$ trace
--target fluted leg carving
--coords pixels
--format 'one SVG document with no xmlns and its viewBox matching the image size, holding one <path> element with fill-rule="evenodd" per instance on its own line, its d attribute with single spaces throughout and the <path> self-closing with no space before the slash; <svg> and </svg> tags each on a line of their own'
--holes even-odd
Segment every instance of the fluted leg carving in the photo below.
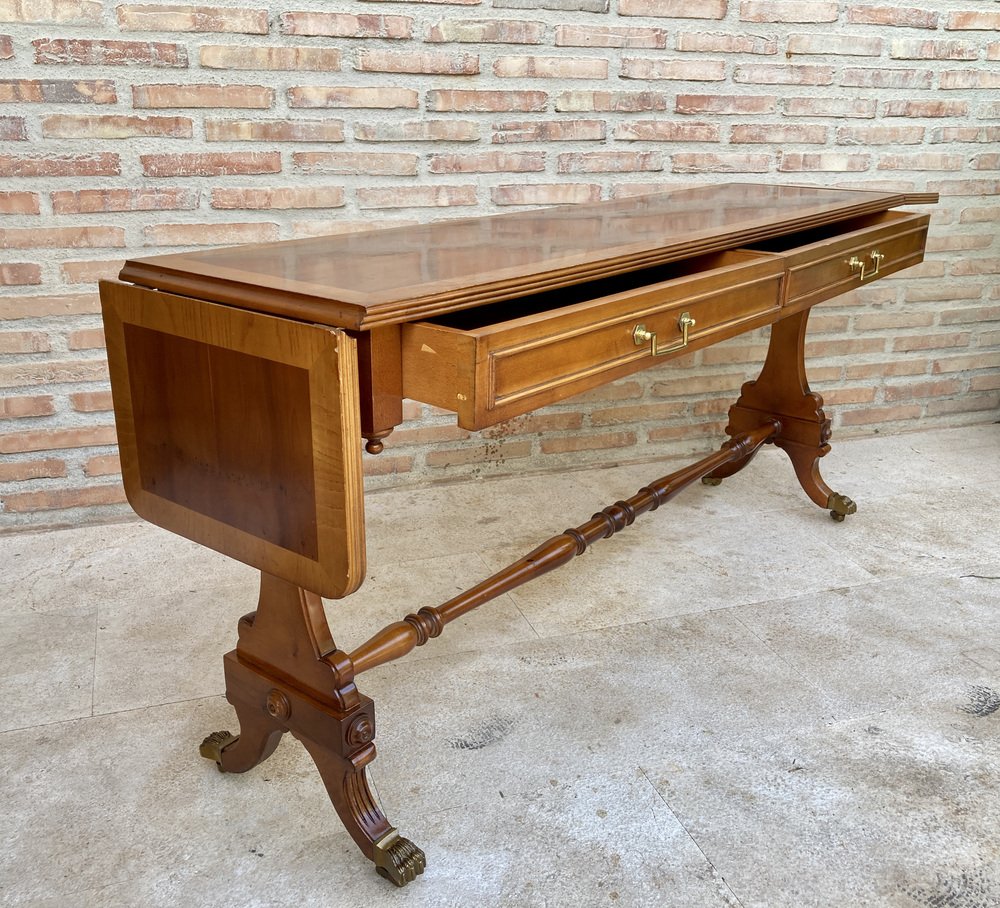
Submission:
<svg viewBox="0 0 1000 908">
<path fill-rule="evenodd" d="M 239 737 L 223 731 L 211 734 L 201 745 L 201 754 L 226 772 L 245 772 L 269 757 L 286 731 L 301 742 L 314 761 L 338 816 L 365 856 L 374 862 L 377 872 L 400 887 L 424 871 L 424 853 L 397 833 L 375 802 L 366 777 L 366 768 L 376 757 L 374 703 L 359 693 L 354 683 L 354 668 L 348 655 L 335 647 L 319 597 L 274 577 L 263 574 L 258 610 L 240 620 L 238 647 L 224 657 L 227 696 L 241 721 Z"/>
</svg>

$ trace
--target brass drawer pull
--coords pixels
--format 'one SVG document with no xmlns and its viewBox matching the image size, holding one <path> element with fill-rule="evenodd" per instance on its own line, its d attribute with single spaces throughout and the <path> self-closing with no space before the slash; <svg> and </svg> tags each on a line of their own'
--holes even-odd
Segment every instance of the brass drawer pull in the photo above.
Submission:
<svg viewBox="0 0 1000 908">
<path fill-rule="evenodd" d="M 870 271 L 866 274 L 867 263 L 862 259 L 857 256 L 853 256 L 846 262 L 853 272 L 860 272 L 860 278 L 862 282 L 867 278 L 876 277 L 879 273 L 881 265 L 886 256 L 875 248 L 869 254 L 868 258 L 874 266 L 874 270 Z"/>
<path fill-rule="evenodd" d="M 690 312 L 684 311 L 678 319 L 678 326 L 683 334 L 679 343 L 658 350 L 656 333 L 648 331 L 644 324 L 636 325 L 631 334 L 637 347 L 649 342 L 651 355 L 659 356 L 685 348 L 689 342 L 689 329 L 696 325 L 696 320 L 690 316 Z"/>
</svg>

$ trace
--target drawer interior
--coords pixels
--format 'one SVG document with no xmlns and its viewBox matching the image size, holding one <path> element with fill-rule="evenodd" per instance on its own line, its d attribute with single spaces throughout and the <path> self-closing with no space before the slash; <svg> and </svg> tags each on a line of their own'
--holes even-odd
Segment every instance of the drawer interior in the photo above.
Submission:
<svg viewBox="0 0 1000 908">
<path fill-rule="evenodd" d="M 891 224 L 908 216 L 906 212 L 886 211 L 827 224 L 806 230 L 787 234 L 748 244 L 744 248 L 757 251 L 776 253 L 786 252 L 797 248 L 832 239 L 844 238 L 855 232 Z"/>
<path fill-rule="evenodd" d="M 697 275 L 716 269 L 747 263 L 755 258 L 753 253 L 736 250 L 730 250 L 667 263 L 603 278 L 505 300 L 473 308 L 451 312 L 425 319 L 425 323 L 461 331 L 471 331 L 584 303 L 640 289 L 648 290 L 659 284 Z"/>
</svg>

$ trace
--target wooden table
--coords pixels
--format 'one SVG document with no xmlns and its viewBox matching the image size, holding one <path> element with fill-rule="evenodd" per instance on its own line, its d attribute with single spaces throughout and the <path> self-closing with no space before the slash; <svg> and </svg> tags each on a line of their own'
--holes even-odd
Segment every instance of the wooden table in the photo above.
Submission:
<svg viewBox="0 0 1000 908">
<path fill-rule="evenodd" d="M 270 756 L 285 731 L 299 739 L 313 758 L 342 822 L 381 875 L 402 886 L 425 868 L 424 853 L 394 829 L 371 796 L 364 769 L 376 756 L 374 704 L 355 686 L 357 676 L 425 644 L 455 618 L 567 562 L 698 480 L 715 484 L 746 466 L 765 442 L 783 448 L 806 495 L 840 521 L 856 504 L 824 483 L 818 463 L 829 450 L 830 422 L 807 382 L 802 352 L 811 306 L 917 263 L 923 258 L 929 216 L 892 210 L 895 206 L 936 201 L 935 195 L 731 183 L 628 199 L 353 234 L 161 256 L 127 261 L 118 282 L 102 282 L 101 293 L 125 488 L 134 510 L 151 522 L 261 569 L 258 609 L 239 620 L 237 648 L 224 657 L 228 698 L 239 719 L 240 733 L 216 732 L 200 748 L 224 772 L 245 772 Z M 375 455 L 401 418 L 406 396 L 456 412 L 459 426 L 479 430 L 685 353 L 770 323 L 770 346 L 758 380 L 747 383 L 729 413 L 728 441 L 697 463 L 651 483 L 439 607 L 419 609 L 350 651 L 334 643 L 320 597 L 345 598 L 360 586 L 366 573 L 361 448 Z"/>
</svg>

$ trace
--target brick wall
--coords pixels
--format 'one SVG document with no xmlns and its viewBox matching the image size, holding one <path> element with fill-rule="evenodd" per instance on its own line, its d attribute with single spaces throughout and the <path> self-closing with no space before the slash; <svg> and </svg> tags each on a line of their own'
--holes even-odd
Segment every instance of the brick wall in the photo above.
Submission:
<svg viewBox="0 0 1000 908">
<path fill-rule="evenodd" d="M 289 0 L 237 6 L 198 6 L 63 0 L 0 0 L 0 528 L 59 524 L 124 515 L 95 281 L 115 275 L 124 257 L 195 246 L 257 242 L 536 205 L 615 198 L 664 186 L 737 179 L 940 191 L 925 265 L 818 308 L 811 322 L 811 378 L 831 406 L 840 435 L 996 420 L 1000 403 L 1000 3 L 940 1 L 916 6 L 811 0 L 460 0 L 454 2 Z M 641 458 L 717 444 L 732 396 L 762 357 L 767 339 L 759 332 L 472 437 L 434 408 L 407 404 L 408 422 L 365 467 L 373 485 Z"/>
</svg>

